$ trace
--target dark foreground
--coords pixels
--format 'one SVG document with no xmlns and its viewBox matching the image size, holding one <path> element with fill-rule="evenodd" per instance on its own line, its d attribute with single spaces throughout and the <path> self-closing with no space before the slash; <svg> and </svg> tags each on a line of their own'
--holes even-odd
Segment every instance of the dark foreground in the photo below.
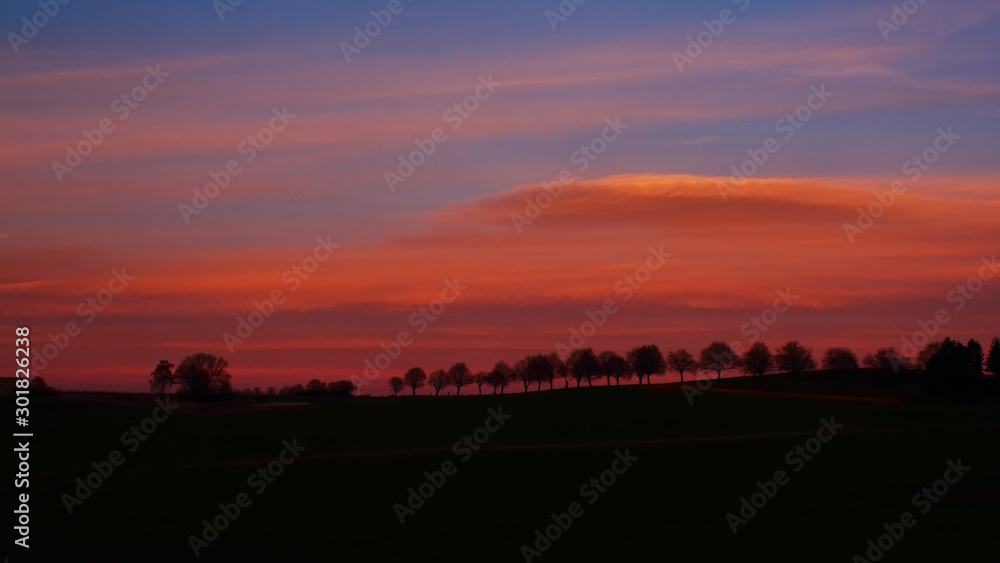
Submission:
<svg viewBox="0 0 1000 563">
<path fill-rule="evenodd" d="M 629 386 L 501 396 L 319 399 L 307 405 L 182 404 L 142 442 L 120 436 L 153 413 L 153 399 L 142 396 L 65 393 L 35 402 L 32 414 L 30 558 L 9 542 L 4 552 L 12 562 L 54 560 L 54 553 L 84 561 L 525 561 L 522 544 L 538 550 L 530 561 L 731 561 L 848 562 L 867 553 L 888 525 L 900 535 L 880 561 L 998 561 L 996 534 L 1000 504 L 998 411 L 987 407 L 944 407 L 911 400 L 895 405 L 705 393 L 689 402 L 680 388 Z M 104 464 L 115 449 L 124 461 L 68 514 L 64 494 L 77 495 L 78 483 Z M 758 480 L 774 495 L 733 533 L 726 513 L 739 517 L 741 499 L 758 491 Z M 491 408 L 504 414 L 479 451 L 453 450 L 453 443 L 483 427 Z M 395 508 L 427 479 L 425 471 L 442 484 L 401 522 Z M 959 461 L 967 467 L 943 495 L 913 499 Z M 809 460 L 793 451 L 825 426 L 821 419 L 844 427 L 832 436 L 824 429 Z M 300 449 L 271 464 L 281 475 L 247 479 L 279 457 L 287 443 Z M 553 513 L 569 530 L 549 529 L 556 540 L 538 540 L 537 531 L 553 525 Z M 233 511 L 242 492 L 247 503 L 233 520 L 220 516 L 220 502 Z M 225 528 L 216 535 L 202 523 L 217 518 Z M 912 527 L 895 526 L 905 511 L 913 515 Z M 582 486 L 604 473 L 609 486 Z M 785 485 L 770 484 L 778 470 L 786 473 Z M 189 537 L 204 541 L 196 558 Z"/>
</svg>

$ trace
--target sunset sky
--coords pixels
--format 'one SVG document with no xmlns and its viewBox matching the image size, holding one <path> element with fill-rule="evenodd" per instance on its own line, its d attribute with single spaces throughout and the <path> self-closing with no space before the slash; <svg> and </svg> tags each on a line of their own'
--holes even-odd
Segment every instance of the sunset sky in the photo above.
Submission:
<svg viewBox="0 0 1000 563">
<path fill-rule="evenodd" d="M 464 360 L 475 371 L 553 349 L 609 298 L 619 307 L 584 345 L 621 352 L 642 343 L 696 352 L 713 340 L 751 344 L 746 326 L 788 290 L 795 300 L 759 338 L 773 348 L 795 338 L 821 355 L 828 346 L 849 346 L 860 355 L 903 342 L 943 308 L 949 319 L 937 335 L 986 341 L 1000 335 L 1000 264 L 987 268 L 1000 249 L 1000 3 L 929 0 L 892 30 L 893 2 L 849 1 L 830 4 L 753 0 L 689 3 L 587 1 L 559 20 L 559 1 L 456 2 L 402 1 L 386 26 L 373 21 L 391 2 L 245 2 L 219 14 L 211 1 L 67 3 L 32 34 L 23 21 L 41 10 L 37 2 L 17 0 L 0 8 L 7 43 L 0 51 L 0 320 L 12 358 L 15 326 L 31 327 L 35 373 L 60 388 L 142 390 L 156 362 L 203 351 L 227 357 L 236 388 L 348 379 L 406 330 L 413 340 L 363 393 L 386 394 L 385 379 L 418 365 L 429 372 Z M 222 337 L 278 290 L 284 300 L 245 341 L 229 347 Z M 466 288 L 431 321 L 419 314 L 453 281 Z M 670 255 L 645 283 L 618 284 L 648 262 L 652 248 Z M 195 196 L 230 166 L 229 184 L 208 200 Z M 360 49 L 354 38 L 367 25 L 379 33 Z M 420 164 L 395 184 L 402 158 Z M 732 184 L 733 166 L 756 170 Z M 59 336 L 71 321 L 81 327 L 76 337 Z M 563 174 L 557 197 L 542 195 Z M 709 45 L 685 52 L 700 33 Z M 135 277 L 124 287 L 112 271 Z M 434 152 L 411 157 L 421 144 Z M 859 206 L 879 216 L 859 218 Z"/>
</svg>

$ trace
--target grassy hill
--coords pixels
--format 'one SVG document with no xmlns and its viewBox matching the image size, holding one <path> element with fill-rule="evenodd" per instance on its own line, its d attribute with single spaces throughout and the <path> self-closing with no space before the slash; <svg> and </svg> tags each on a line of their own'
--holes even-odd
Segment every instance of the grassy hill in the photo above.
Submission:
<svg viewBox="0 0 1000 563">
<path fill-rule="evenodd" d="M 251 493 L 252 503 L 197 559 L 227 561 L 524 561 L 520 549 L 574 501 L 585 511 L 537 561 L 850 561 L 904 511 L 916 512 L 911 497 L 941 477 L 951 459 L 973 467 L 893 548 L 883 561 L 993 561 L 1000 457 L 995 444 L 1000 426 L 996 410 L 983 407 L 944 407 L 911 400 L 892 405 L 715 393 L 726 388 L 792 386 L 783 379 L 768 384 L 747 379 L 716 381 L 706 394 L 689 398 L 679 386 L 565 389 L 539 393 L 492 396 L 315 399 L 291 405 L 244 400 L 212 405 L 183 403 L 132 453 L 119 437 L 152 413 L 154 401 L 145 395 L 73 393 L 37 398 L 32 415 L 32 479 L 33 552 L 66 546 L 111 561 L 178 561 L 195 559 L 187 540 L 241 492 Z M 734 536 L 725 517 L 781 469 L 790 480 Z M 61 498 L 116 448 L 125 461 L 69 516 Z M 402 525 L 393 507 L 449 460 L 458 470 Z M 277 457 L 287 439 L 306 448 L 260 495 L 248 486 L 247 477 Z M 625 447 L 638 460 L 590 505 L 580 487 L 606 470 Z M 510 416 L 466 462 L 452 450 L 453 443 L 483 427 L 491 408 Z M 796 472 L 786 457 L 821 429 L 823 417 L 844 427 Z M 825 391 L 821 375 L 796 383 L 795 388 Z"/>
</svg>

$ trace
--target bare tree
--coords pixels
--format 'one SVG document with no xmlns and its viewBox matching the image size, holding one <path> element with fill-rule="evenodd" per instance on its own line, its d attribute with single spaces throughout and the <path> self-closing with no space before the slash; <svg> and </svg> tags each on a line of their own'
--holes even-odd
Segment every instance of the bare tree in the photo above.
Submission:
<svg viewBox="0 0 1000 563">
<path fill-rule="evenodd" d="M 462 387 L 473 382 L 471 371 L 464 362 L 458 362 L 449 369 L 448 374 L 451 379 L 451 384 L 456 387 L 456 395 L 460 395 Z"/>
<path fill-rule="evenodd" d="M 568 387 L 568 379 L 569 369 L 566 362 L 561 359 L 558 354 L 553 352 L 547 355 L 547 357 L 552 365 L 551 378 L 547 379 L 550 385 L 551 390 L 553 387 L 553 380 L 560 377 L 566 379 L 566 387 Z M 545 374 L 547 378 L 549 374 L 547 370 Z"/>
<path fill-rule="evenodd" d="M 666 360 L 668 368 L 679 373 L 681 383 L 685 382 L 683 376 L 686 371 L 693 374 L 697 372 L 698 363 L 692 355 L 685 349 L 681 349 L 676 351 L 672 351 L 668 353 Z"/>
<path fill-rule="evenodd" d="M 766 345 L 762 342 L 755 342 L 743 355 L 740 362 L 742 369 L 747 375 L 756 376 L 762 376 L 763 374 L 773 370 L 774 366 L 774 358 Z"/>
<path fill-rule="evenodd" d="M 515 378 L 523 384 L 524 392 L 527 392 L 529 387 L 533 380 L 532 375 L 528 368 L 528 363 L 531 356 L 527 356 L 516 362 L 513 368 Z"/>
<path fill-rule="evenodd" d="M 479 395 L 482 395 L 482 389 L 483 385 L 488 383 L 488 373 L 480 371 L 474 374 L 472 378 L 474 383 L 477 385 Z"/>
<path fill-rule="evenodd" d="M 721 372 L 738 366 L 739 362 L 739 358 L 729 345 L 720 341 L 715 341 L 700 352 L 700 361 L 701 367 L 707 371 L 717 371 L 717 379 L 721 379 Z"/>
<path fill-rule="evenodd" d="M 175 366 L 166 360 L 161 360 L 151 373 L 151 379 L 149 380 L 150 392 L 155 394 L 161 397 L 165 395 L 175 383 L 174 375 L 172 370 Z"/>
<path fill-rule="evenodd" d="M 811 350 L 804 347 L 797 341 L 790 341 L 780 348 L 775 357 L 778 368 L 792 374 L 794 380 L 797 375 L 804 371 L 813 370 L 817 367 L 812 354 Z"/>
<path fill-rule="evenodd" d="M 210 354 L 198 353 L 183 358 L 174 375 L 175 380 L 179 382 L 179 393 L 189 396 L 202 398 L 225 394 L 232 392 L 231 377 L 227 369 L 229 363 L 224 359 Z"/>
<path fill-rule="evenodd" d="M 854 352 L 849 349 L 840 347 L 833 347 L 827 349 L 824 354 L 822 365 L 824 369 L 833 370 L 842 370 L 857 369 L 859 365 L 858 359 Z"/>
<path fill-rule="evenodd" d="M 451 384 L 451 379 L 448 374 L 448 373 L 443 370 L 436 370 L 429 375 L 428 380 L 429 384 L 435 389 L 435 396 L 438 396 L 441 390 Z"/>
<path fill-rule="evenodd" d="M 912 360 L 896 351 L 895 347 L 889 347 L 877 350 L 875 354 L 870 354 L 866 355 L 863 361 L 864 365 L 870 368 L 895 371 L 912 369 Z"/>
<path fill-rule="evenodd" d="M 635 347 L 626 354 L 626 359 L 633 371 L 639 378 L 639 385 L 642 385 L 642 379 L 645 375 L 648 385 L 649 379 L 652 375 L 664 375 L 666 372 L 666 362 L 659 348 L 654 344 Z"/>
<path fill-rule="evenodd" d="M 406 388 L 406 384 L 403 378 L 396 376 L 389 379 L 389 385 L 393 393 L 393 396 L 397 396 L 399 392 Z"/>
<path fill-rule="evenodd" d="M 415 367 L 408 370 L 403 376 L 404 383 L 412 389 L 411 395 L 415 395 L 417 389 L 425 384 L 427 377 L 426 373 L 419 367 Z"/>
</svg>

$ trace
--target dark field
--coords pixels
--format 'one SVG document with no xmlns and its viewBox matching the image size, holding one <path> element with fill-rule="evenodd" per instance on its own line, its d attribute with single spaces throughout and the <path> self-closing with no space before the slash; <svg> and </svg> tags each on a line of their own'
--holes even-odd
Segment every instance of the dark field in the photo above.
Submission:
<svg viewBox="0 0 1000 563">
<path fill-rule="evenodd" d="M 239 493 L 248 493 L 252 503 L 196 559 L 211 561 L 524 561 L 520 546 L 535 543 L 535 531 L 552 524 L 550 513 L 565 513 L 570 502 L 580 502 L 584 512 L 536 561 L 739 561 L 850 562 L 907 510 L 917 521 L 880 561 L 1000 561 L 996 538 L 1000 500 L 997 410 L 986 407 L 945 407 L 908 399 L 898 405 L 705 394 L 688 402 L 678 386 L 642 388 L 631 386 L 492 396 L 317 399 L 306 405 L 263 405 L 245 400 L 215 405 L 183 404 L 131 453 L 119 436 L 151 414 L 155 403 L 147 396 L 70 393 L 34 399 L 32 416 L 31 553 L 35 560 L 54 560 L 55 553 L 80 561 L 181 561 L 195 559 L 188 537 L 202 534 L 202 521 L 219 515 L 219 503 L 233 503 Z M 61 498 L 92 471 L 91 462 L 107 460 L 112 450 L 121 450 L 125 461 L 69 516 Z M 780 469 L 790 474 L 789 480 L 734 536 L 725 517 Z M 393 507 L 450 459 L 458 471 L 401 525 Z M 452 444 L 482 426 L 491 407 L 511 416 L 466 463 L 452 451 Z M 260 495 L 247 482 L 249 475 L 278 457 L 285 439 L 306 448 Z M 972 467 L 923 515 L 910 498 L 943 476 L 949 459 Z M 831 417 L 845 427 L 797 471 L 785 460 L 787 452 L 804 443 Z M 581 496 L 581 485 L 610 468 L 616 451 L 639 458 L 599 496 Z M 765 385 L 769 383 L 727 381 L 713 388 Z M 795 390 L 823 388 L 824 383 L 797 382 Z"/>
</svg>

